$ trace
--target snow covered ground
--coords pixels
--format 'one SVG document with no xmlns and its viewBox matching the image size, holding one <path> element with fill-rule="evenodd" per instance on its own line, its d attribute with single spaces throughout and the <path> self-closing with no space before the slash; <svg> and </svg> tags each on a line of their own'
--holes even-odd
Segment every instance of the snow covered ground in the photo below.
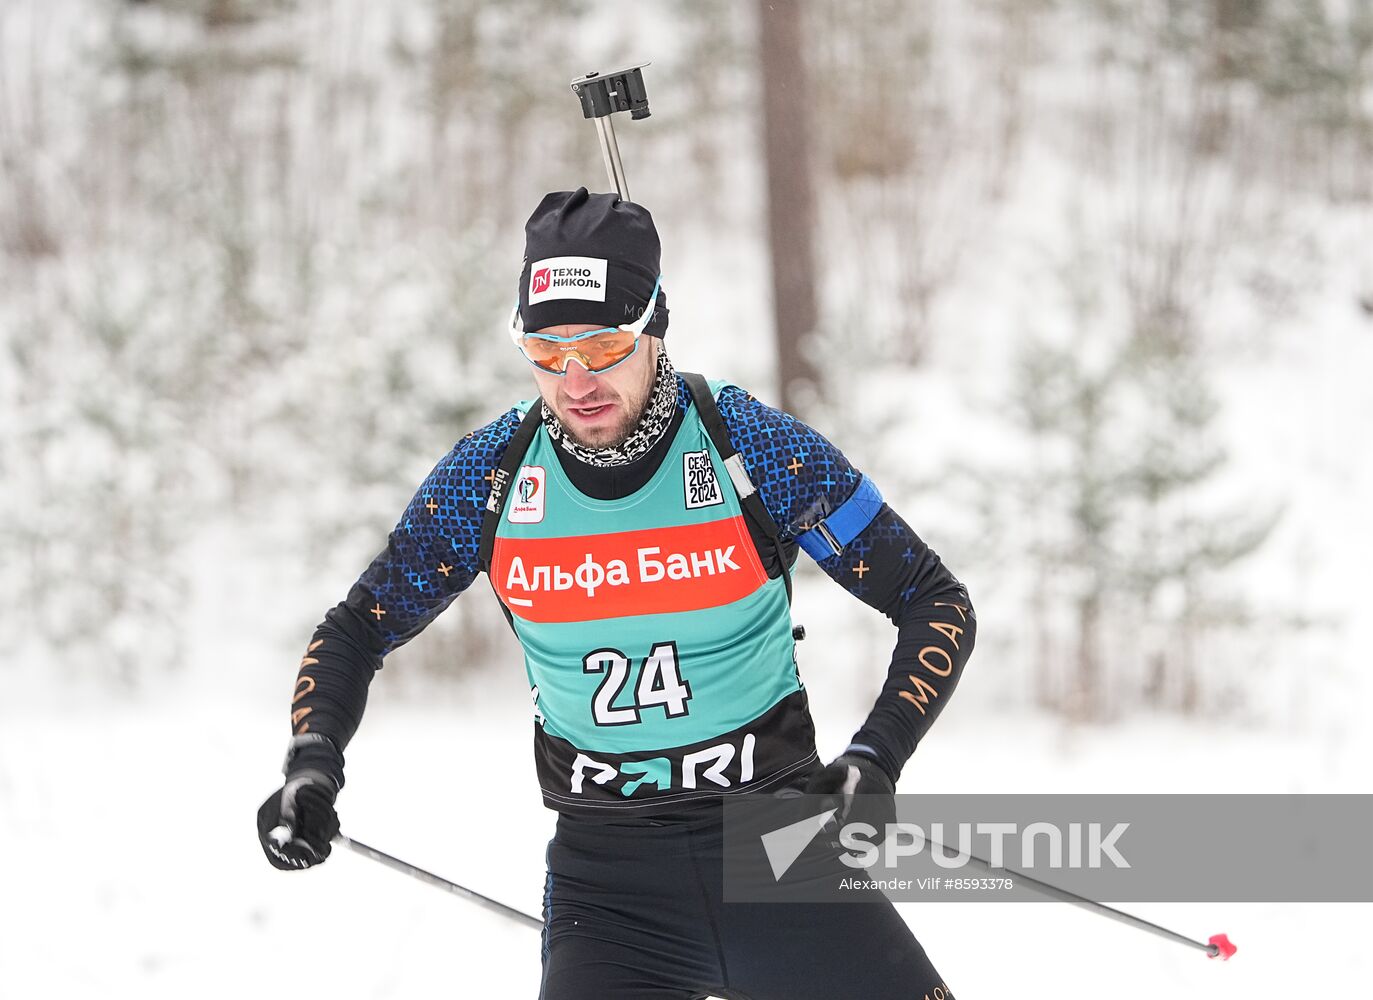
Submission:
<svg viewBox="0 0 1373 1000">
<path fill-rule="evenodd" d="M 0 708 L 0 996 L 242 997 L 260 992 L 345 997 L 533 997 L 540 979 L 538 934 L 347 852 L 304 874 L 277 872 L 264 861 L 253 830 L 255 808 L 276 783 L 285 711 L 265 668 L 224 661 L 224 685 L 175 685 L 146 703 L 80 702 L 63 711 L 34 699 Z M 904 914 L 959 997 L 1259 997 L 1352 995 L 1373 971 L 1365 943 L 1373 924 L 1373 905 L 1144 905 L 1122 907 L 1199 939 L 1224 930 L 1241 950 L 1226 964 L 1059 904 L 901 904 Z M 368 717 L 348 756 L 348 784 L 339 803 L 344 829 L 354 837 L 537 915 L 552 817 L 538 802 L 522 673 L 513 663 L 508 674 L 416 698 L 395 696 L 385 671 L 374 686 Z M 1370 736 L 1365 726 L 1302 735 L 1146 720 L 1067 732 L 1041 717 L 977 709 L 983 695 L 975 658 L 959 697 L 903 775 L 902 791 L 1352 791 L 1369 792 Z M 835 752 L 857 720 L 837 671 L 808 669 L 823 753 Z M 477 769 L 494 764 L 510 777 L 501 784 L 475 778 Z"/>
</svg>

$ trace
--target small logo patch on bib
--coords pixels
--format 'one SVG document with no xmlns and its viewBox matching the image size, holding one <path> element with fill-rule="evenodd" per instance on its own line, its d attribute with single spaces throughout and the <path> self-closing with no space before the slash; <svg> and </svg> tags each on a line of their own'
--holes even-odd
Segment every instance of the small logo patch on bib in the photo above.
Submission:
<svg viewBox="0 0 1373 1000">
<path fill-rule="evenodd" d="M 545 515 L 546 481 L 545 468 L 538 466 L 522 466 L 515 482 L 510 499 L 509 523 L 518 524 L 542 523 Z"/>
</svg>

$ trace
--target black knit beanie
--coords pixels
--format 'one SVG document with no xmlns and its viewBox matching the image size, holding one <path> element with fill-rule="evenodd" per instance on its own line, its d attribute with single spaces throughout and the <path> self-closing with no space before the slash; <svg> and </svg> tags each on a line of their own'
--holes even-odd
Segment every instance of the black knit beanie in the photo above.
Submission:
<svg viewBox="0 0 1373 1000">
<path fill-rule="evenodd" d="M 565 324 L 596 324 L 610 327 L 631 324 L 643 314 L 660 273 L 660 242 L 650 212 L 641 205 L 621 200 L 616 193 L 590 193 L 584 188 L 547 194 L 527 221 L 525 254 L 519 289 L 519 308 L 524 330 L 532 331 Z M 660 284 L 654 314 L 643 332 L 662 339 L 669 323 L 666 296 Z"/>
</svg>

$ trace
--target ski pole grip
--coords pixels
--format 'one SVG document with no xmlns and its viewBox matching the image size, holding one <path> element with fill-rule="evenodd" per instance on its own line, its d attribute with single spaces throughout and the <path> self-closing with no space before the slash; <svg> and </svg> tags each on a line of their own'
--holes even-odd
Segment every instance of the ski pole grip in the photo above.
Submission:
<svg viewBox="0 0 1373 1000">
<path fill-rule="evenodd" d="M 1226 934 L 1222 933 L 1211 936 L 1208 941 L 1207 953 L 1209 958 L 1219 958 L 1223 961 L 1227 960 L 1236 953 L 1237 947 L 1231 943 Z"/>
</svg>

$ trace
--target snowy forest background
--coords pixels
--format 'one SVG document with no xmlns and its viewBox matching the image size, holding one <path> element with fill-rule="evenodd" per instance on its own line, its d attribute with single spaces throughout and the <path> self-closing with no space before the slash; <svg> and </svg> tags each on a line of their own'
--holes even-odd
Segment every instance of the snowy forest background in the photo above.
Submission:
<svg viewBox="0 0 1373 1000">
<path fill-rule="evenodd" d="M 616 118 L 630 188 L 659 224 L 673 360 L 790 407 L 839 444 L 967 584 L 980 616 L 979 645 L 953 704 L 902 779 L 903 791 L 1370 791 L 1366 762 L 1373 492 L 1373 3 L 1368 0 L 840 0 L 641 3 L 243 0 L 0 0 L 0 975 L 0 995 L 52 996 L 54 962 L 70 986 L 237 996 L 259 973 L 290 976 L 300 940 L 358 940 L 344 995 L 397 996 L 444 981 L 455 995 L 534 995 L 538 942 L 346 858 L 287 886 L 257 855 L 250 816 L 275 780 L 299 649 L 374 553 L 425 473 L 456 439 L 534 390 L 502 331 L 520 270 L 523 221 L 545 191 L 607 185 L 596 142 L 567 85 L 573 76 L 646 60 L 651 119 Z M 519 652 L 483 582 L 388 663 L 354 748 L 340 813 L 359 836 L 536 909 L 550 819 L 537 804 Z M 1303 920 L 1289 907 L 1154 908 L 1188 922 L 1238 911 L 1273 948 L 1228 978 L 1084 917 L 984 906 L 917 909 L 911 922 L 959 995 L 1010 995 L 1022 968 L 1075 997 L 1111 966 L 1079 947 L 1088 934 L 1159 971 L 1116 990 L 1234 993 L 1313 970 L 1280 964 Z M 871 704 L 895 634 L 801 559 L 796 608 L 810 635 L 799 651 L 827 754 L 837 751 Z M 463 764 L 493 743 L 520 779 L 501 806 L 519 829 L 484 875 Z M 1020 963 L 987 969 L 972 938 L 1016 938 Z M 1327 975 L 1367 974 L 1366 949 L 1351 949 Z M 339 925 L 301 927 L 319 899 L 338 912 Z M 57 848 L 71 861 L 56 872 L 20 859 Z M 395 918 L 358 929 L 359 899 Z M 237 969 L 203 980 L 232 951 Z"/>
</svg>

